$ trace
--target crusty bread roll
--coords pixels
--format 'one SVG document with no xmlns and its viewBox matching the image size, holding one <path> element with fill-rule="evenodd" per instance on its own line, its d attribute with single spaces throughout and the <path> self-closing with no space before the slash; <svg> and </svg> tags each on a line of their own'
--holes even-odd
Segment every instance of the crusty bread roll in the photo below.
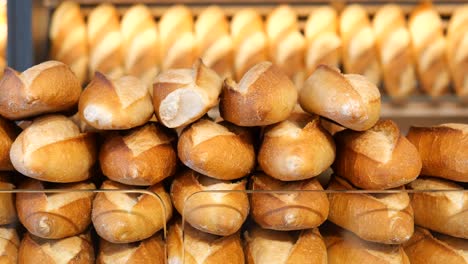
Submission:
<svg viewBox="0 0 468 264">
<path fill-rule="evenodd" d="M 460 264 L 464 264 L 468 263 L 468 241 L 465 239 L 456 238 L 439 234 L 432 235 L 427 229 L 416 227 L 415 232 L 411 239 L 404 244 L 404 249 L 408 257 L 412 264 L 437 264 L 441 263 Z"/>
<path fill-rule="evenodd" d="M 191 11 L 186 6 L 178 5 L 174 5 L 166 10 L 162 16 L 159 23 L 160 43 L 160 51 L 162 70 L 165 70 L 179 68 L 188 68 L 194 63 L 198 55 L 198 50 L 196 40 L 193 31 L 193 17 Z"/>
<path fill-rule="evenodd" d="M 155 78 L 159 71 L 159 43 L 157 26 L 149 9 L 145 5 L 139 4 L 133 6 L 125 12 L 122 18 L 121 25 L 123 61 L 126 74 L 140 78 L 146 85 L 151 86 Z"/>
<path fill-rule="evenodd" d="M 0 227 L 0 263 L 5 264 L 18 264 L 18 250 L 20 242 L 19 238 L 15 229 L 10 227 Z"/>
<path fill-rule="evenodd" d="M 295 232 L 284 232 L 262 229 L 254 225 L 249 230 L 244 233 L 245 241 L 246 264 L 274 264 L 272 263 L 283 264 L 312 263 L 327 263 L 327 257 L 325 245 L 321 235 L 317 229 L 311 229 Z"/>
<path fill-rule="evenodd" d="M 18 135 L 16 126 L 0 116 L 0 171 L 9 171 L 14 169 L 10 159 L 10 152 L 11 146 L 13 142 Z"/>
<path fill-rule="evenodd" d="M 445 93 L 448 89 L 450 80 L 449 71 L 446 59 L 446 40 L 443 34 L 443 30 L 442 21 L 437 12 L 431 5 L 424 3 L 411 13 L 408 26 L 412 38 L 413 56 L 416 60 L 417 72 L 422 90 L 426 93 L 433 97 L 439 96 Z"/>
<path fill-rule="evenodd" d="M 222 180 L 232 180 L 240 178 L 247 175 L 254 167 L 255 163 L 255 155 L 252 136 L 247 129 L 230 126 L 226 126 L 207 119 L 201 119 L 183 131 L 179 138 L 178 145 L 178 155 L 182 162 L 188 167 L 207 176 Z"/>
<path fill-rule="evenodd" d="M 340 19 L 340 33 L 342 40 L 342 55 L 345 73 L 352 73 L 364 75 L 371 82 L 377 85 L 380 81 L 381 77 L 381 68 L 378 59 L 375 36 L 367 12 L 361 5 L 353 4 L 346 7 L 341 14 Z"/>
<path fill-rule="evenodd" d="M 337 149 L 337 153 L 333 168 L 334 172 L 350 181 L 354 186 L 365 189 L 386 189 L 398 187 L 410 182 L 417 178 L 420 173 L 422 165 L 420 156 L 415 146 L 401 135 L 397 124 L 390 120 L 381 120 L 374 126 L 368 130 L 363 132 L 358 132 L 347 130 L 337 133 L 334 137 L 336 141 Z"/>
<path fill-rule="evenodd" d="M 454 87 L 457 95 L 462 97 L 467 101 L 468 93 L 468 5 L 465 4 L 464 6 L 458 7 L 454 10 L 449 23 L 447 33 L 447 53 L 448 61 L 454 83 Z"/>
<path fill-rule="evenodd" d="M 51 41 L 50 58 L 54 60 L 60 61 L 70 66 L 71 70 L 75 73 L 81 83 L 87 82 L 88 66 L 89 58 L 86 25 L 79 4 L 71 1 L 63 1 L 55 10 L 52 16 L 49 33 L 49 37 Z"/>
<path fill-rule="evenodd" d="M 88 179 L 91 175 L 90 171 L 96 160 L 96 149 L 94 137 L 91 133 L 81 133 L 78 127 L 70 120 L 64 116 L 60 115 L 49 115 L 36 118 L 31 125 L 22 131 L 12 144 L 10 152 L 10 158 L 13 165 L 17 171 L 26 176 L 40 180 L 65 183 L 82 181 Z"/>
<path fill-rule="evenodd" d="M 232 77 L 233 61 L 233 42 L 229 32 L 229 23 L 222 9 L 217 6 L 210 6 L 202 11 L 199 15 L 194 26 L 195 36 L 199 47 L 200 57 L 204 63 L 218 73 L 222 77 Z"/>
<path fill-rule="evenodd" d="M 129 243 L 139 241 L 150 237 L 163 228 L 172 215 L 172 207 L 170 197 L 165 191 L 161 182 L 148 188 L 147 191 L 155 193 L 158 197 L 144 193 L 130 193 L 115 191 L 112 192 L 98 193 L 93 201 L 92 220 L 94 227 L 100 237 L 112 243 Z M 107 180 L 100 187 L 104 190 L 122 190 L 135 189 L 130 186 Z"/>
<path fill-rule="evenodd" d="M 239 233 L 235 233 L 231 235 L 223 237 L 218 236 L 202 232 L 192 227 L 188 224 L 182 225 L 181 221 L 175 221 L 169 228 L 167 243 L 168 263 L 193 264 L 217 264 L 221 263 L 230 264 L 244 264 L 244 254 Z"/>
<path fill-rule="evenodd" d="M 406 26 L 406 21 L 402 10 L 400 6 L 393 4 L 388 4 L 380 8 L 375 15 L 373 22 L 373 27 L 376 37 L 376 42 L 381 65 L 383 73 L 384 86 L 387 93 L 396 99 L 401 99 L 407 96 L 416 89 L 416 85 L 415 66 L 414 66 L 411 48 L 411 37 Z"/>
<path fill-rule="evenodd" d="M 16 205 L 19 219 L 29 232 L 36 236 L 47 239 L 60 239 L 71 236 L 74 236 L 84 232 L 91 222 L 91 208 L 94 195 L 92 192 L 80 191 L 72 191 L 75 190 L 91 190 L 96 188 L 94 184 L 90 182 L 86 182 L 62 184 L 47 184 L 34 179 L 25 179 L 19 186 L 20 189 L 33 190 L 56 189 L 70 191 L 61 193 L 23 193 L 21 192 L 16 195 Z"/>
<path fill-rule="evenodd" d="M 220 99 L 220 111 L 222 118 L 239 126 L 261 126 L 268 125 L 282 121 L 289 117 L 295 106 L 297 101 L 297 90 L 295 86 L 285 73 L 270 62 L 261 62 L 250 69 L 242 78 L 238 84 L 229 78 L 225 80 L 222 93 Z"/>
<path fill-rule="evenodd" d="M 258 158 L 259 164 L 265 173 L 277 179 L 284 181 L 293 181 L 306 179 L 314 177 L 318 175 L 329 168 L 335 158 L 335 145 L 332 138 L 327 131 L 322 128 L 320 124 L 320 118 L 303 113 L 293 113 L 288 119 L 270 127 L 266 131 L 259 151 Z"/>
<path fill-rule="evenodd" d="M 263 228 L 283 231 L 307 229 L 317 227 L 323 223 L 327 218 L 329 210 L 329 203 L 327 196 L 324 192 L 313 192 L 324 190 L 316 179 L 311 179 L 293 182 L 283 182 L 272 178 L 264 174 L 259 173 L 251 177 L 251 189 L 260 192 L 251 194 L 251 211 L 253 219 Z"/>
<path fill-rule="evenodd" d="M 341 131 L 345 130 L 346 128 L 328 119 L 321 118 L 320 121 L 322 127 L 332 136 Z"/>
<path fill-rule="evenodd" d="M 304 36 L 300 33 L 296 13 L 290 6 L 284 5 L 280 5 L 273 10 L 268 16 L 265 24 L 266 32 L 268 39 L 269 55 L 272 62 L 278 66 L 287 76 L 291 78 L 296 82 L 303 78 L 304 62 L 304 55 L 305 41 Z"/>
<path fill-rule="evenodd" d="M 14 201 L 14 197 L 12 193 L 2 193 L 0 196 L 0 225 L 10 224 L 16 221 L 16 213 Z M 9 177 L 6 173 L 2 172 L 0 174 L 0 190 L 12 190 L 16 188 L 11 182 Z"/>
<path fill-rule="evenodd" d="M 34 264 L 38 263 L 45 264 L 91 264 L 95 263 L 94 250 L 90 234 L 87 233 L 58 240 L 52 240 L 39 238 L 27 233 L 26 233 L 21 242 L 18 255 L 18 264 Z"/>
<path fill-rule="evenodd" d="M 341 48 L 341 40 L 337 33 L 338 29 L 338 23 L 337 12 L 332 7 L 324 6 L 313 10 L 308 17 L 304 31 L 306 40 L 305 57 L 306 76 L 310 76 L 319 64 L 325 64 L 334 67 L 339 67 Z"/>
<path fill-rule="evenodd" d="M 429 176 L 439 177 L 462 182 L 468 182 L 468 163 L 462 162 L 468 160 L 468 152 L 466 151 L 468 147 L 468 124 L 458 124 L 450 123 L 432 127 L 411 127 L 408 133 L 407 138 L 418 150 L 422 160 L 422 169 L 421 174 Z"/>
<path fill-rule="evenodd" d="M 321 229 L 327 249 L 328 260 L 328 264 L 360 264 L 364 263 L 369 264 L 411 264 L 402 246 L 398 245 L 387 245 L 369 242 L 361 239 L 350 232 L 330 224 Z"/>
<path fill-rule="evenodd" d="M 90 60 L 89 64 L 90 76 L 93 76 L 96 71 L 100 72 L 113 78 L 120 78 L 124 73 L 122 47 L 122 37 L 120 29 L 120 24 L 118 11 L 116 9 L 112 4 L 104 3 L 98 6 L 91 11 L 88 17 L 88 26 L 87 30 L 88 36 L 88 41 Z"/>
<path fill-rule="evenodd" d="M 100 240 L 99 247 L 99 253 L 96 262 L 98 264 L 121 264 L 119 263 L 132 264 L 148 263 L 155 264 L 165 264 L 165 245 L 160 233 L 149 238 L 139 242 L 124 244 L 117 244 L 111 243 L 103 239 Z"/>
<path fill-rule="evenodd" d="M 46 113 L 50 113 L 68 110 L 78 102 L 81 92 L 81 88 L 79 80 L 69 67 L 61 62 L 55 61 L 47 61 L 32 67 L 21 73 L 17 72 L 10 68 L 6 68 L 3 77 L 0 82 L 0 115 L 12 120 L 16 120 L 30 117 Z"/>
<path fill-rule="evenodd" d="M 415 193 L 411 194 L 411 202 L 414 212 L 415 223 L 423 227 L 452 236 L 468 239 L 468 193 L 463 191 L 463 187 L 453 182 L 441 179 L 433 178 L 419 178 L 409 184 L 407 188 L 419 191 Z M 445 192 L 431 192 L 428 190 L 448 190 Z"/>
<path fill-rule="evenodd" d="M 232 182 L 218 180 L 204 176 L 190 169 L 187 169 L 177 174 L 171 185 L 171 195 L 174 206 L 177 210 L 192 227 L 207 233 L 224 236 L 231 235 L 238 231 L 246 219 L 249 212 L 249 203 L 247 194 L 243 192 L 246 188 L 246 180 L 230 183 Z"/>
<path fill-rule="evenodd" d="M 116 79 L 111 79 L 107 76 L 97 72 L 92 80 L 83 92 L 80 99 L 78 108 L 82 119 L 90 125 L 97 129 L 108 130 L 115 130 L 128 129 L 145 124 L 152 116 L 153 110 L 150 93 L 144 83 L 135 77 L 130 76 L 126 76 Z"/>
<path fill-rule="evenodd" d="M 114 133 L 107 136 L 101 148 L 99 158 L 102 171 L 109 179 L 122 183 L 130 185 L 139 185 L 146 186 L 156 184 L 174 173 L 176 169 L 177 155 L 171 143 L 174 139 L 162 126 L 152 123 L 144 126 L 120 133 Z"/>
<path fill-rule="evenodd" d="M 159 74 L 154 83 L 153 96 L 153 101 L 154 109 L 158 118 L 166 127 L 174 128 L 187 125 L 197 120 L 210 110 L 214 106 L 218 103 L 218 97 L 221 91 L 222 79 L 212 70 L 205 66 L 201 60 L 194 62 L 193 68 L 168 70 Z"/>
<path fill-rule="evenodd" d="M 314 113 L 332 120 L 347 128 L 359 131 L 363 131 L 369 129 L 379 120 L 381 104 L 380 93 L 377 87 L 365 77 L 357 74 L 341 74 L 338 69 L 324 65 L 320 65 L 306 81 L 299 95 L 299 102 L 302 108 L 307 112 Z"/>
<path fill-rule="evenodd" d="M 263 21 L 260 15 L 253 9 L 244 9 L 235 13 L 231 22 L 231 35 L 233 40 L 234 50 L 234 61 L 235 79 L 239 81 L 249 69 L 255 65 L 267 59 L 268 52 L 267 51 L 268 41 L 264 29 Z"/>
<path fill-rule="evenodd" d="M 402 193 L 378 194 L 350 193 L 329 193 L 330 208 L 328 220 L 354 233 L 364 240 L 386 244 L 400 244 L 410 239 L 414 229 L 413 210 L 410 203 L 410 199 L 407 193 L 401 192 Z M 327 189 L 330 190 L 357 190 L 342 178 L 335 176 L 331 181 Z"/>
</svg>

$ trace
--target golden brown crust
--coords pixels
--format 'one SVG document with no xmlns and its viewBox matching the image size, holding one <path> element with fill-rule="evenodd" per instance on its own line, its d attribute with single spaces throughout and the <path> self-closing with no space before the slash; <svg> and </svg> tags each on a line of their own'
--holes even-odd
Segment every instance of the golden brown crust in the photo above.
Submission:
<svg viewBox="0 0 468 264">
<path fill-rule="evenodd" d="M 20 242 L 17 232 L 13 227 L 6 226 L 2 226 L 0 229 L 0 263 L 5 264 L 18 264 L 18 250 Z"/>
<path fill-rule="evenodd" d="M 243 192 L 245 189 L 246 181 L 244 180 L 234 183 L 209 178 L 189 169 L 186 169 L 178 174 L 172 183 L 171 190 L 171 195 L 174 206 L 181 215 L 184 215 L 186 221 L 195 228 L 207 233 L 226 236 L 233 234 L 238 231 L 247 217 L 249 210 L 249 204 L 247 194 Z"/>
<path fill-rule="evenodd" d="M 15 202 L 14 197 L 12 193 L 2 193 L 0 196 L 0 225 L 10 224 L 16 221 L 16 215 Z M 0 172 L 0 190 L 10 190 L 15 189 L 15 186 L 10 182 L 8 173 Z"/>
<path fill-rule="evenodd" d="M 327 219 L 329 210 L 329 203 L 325 193 L 317 192 L 313 192 L 324 190 L 316 179 L 312 179 L 294 182 L 282 182 L 263 174 L 257 174 L 251 177 L 252 190 L 265 191 L 273 191 L 266 193 L 257 193 L 251 194 L 251 213 L 253 218 L 261 227 L 269 229 L 284 231 L 305 229 L 318 227 Z"/>
<path fill-rule="evenodd" d="M 417 150 L 405 137 L 400 134 L 397 124 L 390 120 L 381 120 L 375 126 L 368 130 L 363 132 L 358 132 L 347 130 L 340 132 L 335 135 L 335 139 L 337 143 L 337 155 L 333 167 L 335 173 L 345 178 L 357 187 L 365 189 L 386 189 L 398 187 L 410 182 L 417 178 L 421 170 L 421 159 Z"/>
<path fill-rule="evenodd" d="M 165 224 L 172 216 L 172 207 L 169 195 L 165 191 L 162 184 L 158 183 L 148 188 L 147 191 L 153 192 L 161 198 L 161 200 L 152 195 L 140 193 L 126 193 L 117 191 L 97 194 L 93 202 L 92 215 L 92 222 L 99 236 L 112 243 L 129 243 L 142 240 L 150 237 L 163 228 Z M 101 185 L 101 189 L 119 190 L 132 189 L 130 186 L 107 180 Z"/>
<path fill-rule="evenodd" d="M 468 164 L 461 162 L 468 159 L 468 153 L 466 150 L 468 147 L 468 125 L 462 124 L 443 124 L 443 125 L 432 127 L 411 127 L 408 133 L 407 138 L 418 150 L 422 160 L 422 169 L 421 174 L 429 176 L 439 177 L 456 181 L 464 182 L 468 182 Z"/>
<path fill-rule="evenodd" d="M 455 91 L 459 97 L 463 97 L 464 101 L 468 99 L 468 55 L 467 50 L 468 48 L 466 44 L 468 40 L 468 6 L 465 4 L 453 12 L 448 25 L 447 36 L 447 56 L 454 84 Z"/>
<path fill-rule="evenodd" d="M 369 241 L 387 244 L 400 244 L 410 239 L 414 228 L 413 210 L 410 203 L 410 199 L 407 193 L 384 194 L 373 194 L 329 193 L 330 209 L 328 220 L 354 233 L 361 238 Z M 330 183 L 327 190 L 355 190 L 352 186 L 343 179 L 335 176 Z"/>
<path fill-rule="evenodd" d="M 9 171 L 15 169 L 11 163 L 10 156 L 10 152 L 11 146 L 18 134 L 17 129 L 14 124 L 11 123 L 4 118 L 0 117 L 0 170 L 5 171 Z"/>
</svg>

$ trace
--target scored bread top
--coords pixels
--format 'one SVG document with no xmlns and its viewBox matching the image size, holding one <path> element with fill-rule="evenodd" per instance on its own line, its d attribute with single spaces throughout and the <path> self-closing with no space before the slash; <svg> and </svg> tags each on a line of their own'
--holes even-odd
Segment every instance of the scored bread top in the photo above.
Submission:
<svg viewBox="0 0 468 264">
<path fill-rule="evenodd" d="M 5 253 L 6 248 L 8 245 L 12 245 L 16 248 L 18 248 L 20 243 L 20 241 L 16 231 L 14 228 L 2 227 L 0 227 L 0 256 L 3 256 L 6 252 Z"/>
<path fill-rule="evenodd" d="M 234 136 L 235 134 L 225 127 L 216 123 L 212 122 L 208 120 L 201 120 L 191 126 L 193 132 L 191 135 L 191 139 L 194 147 L 201 143 L 217 136 Z"/>
<path fill-rule="evenodd" d="M 140 129 L 134 130 L 127 135 L 123 136 L 123 141 L 132 152 L 135 157 L 147 150 L 156 146 L 170 143 L 173 139 L 162 131 L 161 129 L 157 129 L 154 125 L 146 125 Z"/>
<path fill-rule="evenodd" d="M 243 234 L 254 261 L 254 263 L 287 263 L 290 256 L 297 241 L 291 234 L 287 232 L 273 231 L 260 228 L 256 226 Z"/>
</svg>

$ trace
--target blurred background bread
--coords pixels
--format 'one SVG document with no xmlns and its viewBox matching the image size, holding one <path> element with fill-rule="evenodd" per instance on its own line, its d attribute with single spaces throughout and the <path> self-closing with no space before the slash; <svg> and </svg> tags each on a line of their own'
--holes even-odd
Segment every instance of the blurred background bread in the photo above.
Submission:
<svg viewBox="0 0 468 264">
<path fill-rule="evenodd" d="M 0 226 L 0 252 L 3 252 L 0 256 L 0 263 L 5 264 L 14 264 L 18 263 L 18 250 L 20 242 L 17 232 L 14 227 Z"/>
<path fill-rule="evenodd" d="M 456 9 L 452 15 L 447 30 L 447 54 L 448 62 L 453 80 L 456 94 L 466 100 L 468 96 L 468 6 L 466 4 Z"/>
</svg>

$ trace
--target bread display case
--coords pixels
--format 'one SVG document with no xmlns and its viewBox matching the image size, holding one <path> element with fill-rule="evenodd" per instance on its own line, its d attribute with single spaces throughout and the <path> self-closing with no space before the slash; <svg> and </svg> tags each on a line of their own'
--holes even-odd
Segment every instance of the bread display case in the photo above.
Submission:
<svg viewBox="0 0 468 264">
<path fill-rule="evenodd" d="M 305 0 L 282 1 L 100 0 L 28 0 L 8 2 L 8 64 L 0 84 L 0 263 L 43 263 L 47 264 L 100 263 L 236 264 L 357 263 L 468 263 L 468 105 L 468 5 L 462 1 L 397 1 L 392 6 L 383 1 L 327 1 Z"/>
</svg>

